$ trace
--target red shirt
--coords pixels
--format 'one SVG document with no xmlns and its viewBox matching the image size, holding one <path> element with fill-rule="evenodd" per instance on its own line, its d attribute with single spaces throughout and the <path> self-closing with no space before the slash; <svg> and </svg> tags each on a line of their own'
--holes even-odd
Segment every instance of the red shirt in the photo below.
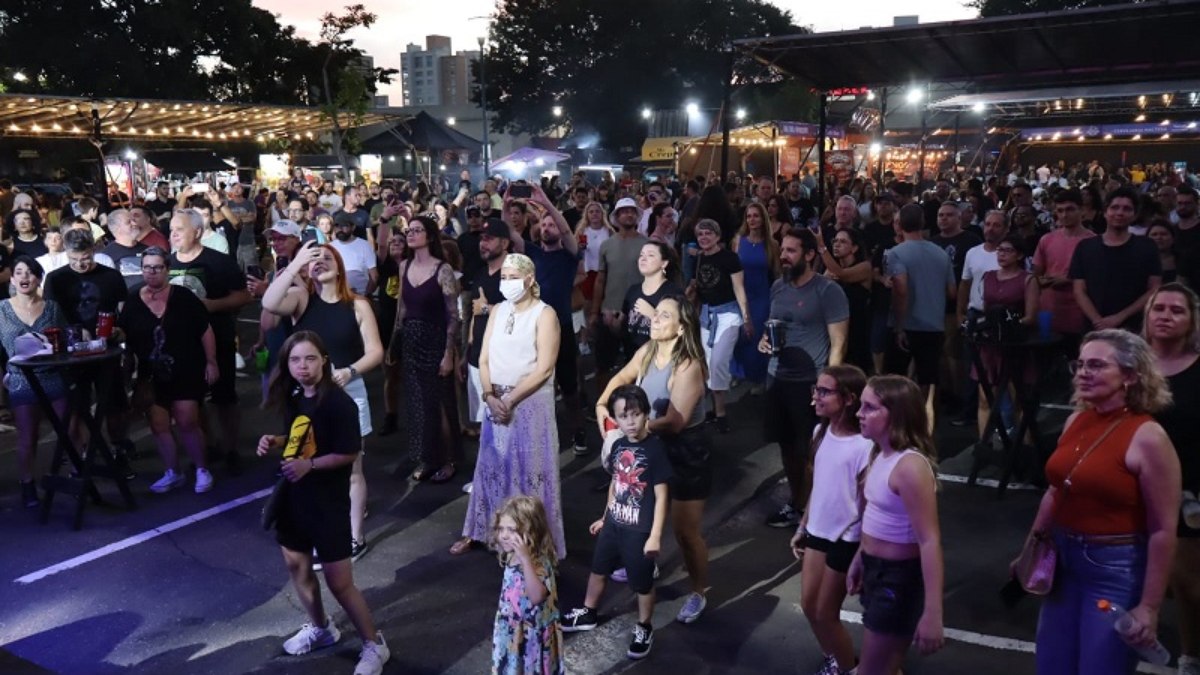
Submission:
<svg viewBox="0 0 1200 675">
<path fill-rule="evenodd" d="M 1126 467 L 1125 458 L 1133 436 L 1143 423 L 1154 421 L 1150 415 L 1131 413 L 1124 409 L 1103 415 L 1089 409 L 1081 412 L 1061 436 L 1057 448 L 1046 464 L 1045 471 L 1049 484 L 1058 489 L 1054 523 L 1077 533 L 1088 535 L 1113 535 L 1142 533 L 1146 531 L 1145 504 L 1137 477 Z M 1118 426 L 1076 467 L 1078 461 L 1117 418 L 1123 416 Z M 1069 487 L 1063 484 L 1067 474 L 1071 474 Z"/>
</svg>

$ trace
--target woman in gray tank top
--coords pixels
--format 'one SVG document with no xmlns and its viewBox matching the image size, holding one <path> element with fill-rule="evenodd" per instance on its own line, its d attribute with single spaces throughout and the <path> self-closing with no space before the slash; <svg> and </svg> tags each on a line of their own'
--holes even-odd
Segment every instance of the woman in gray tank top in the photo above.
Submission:
<svg viewBox="0 0 1200 675">
<path fill-rule="evenodd" d="M 705 609 L 708 583 L 708 549 L 700 529 L 704 506 L 711 491 L 712 477 L 709 441 L 702 430 L 705 414 L 704 399 L 707 368 L 696 313 L 683 296 L 669 295 L 660 300 L 651 323 L 650 339 L 609 382 L 596 407 L 597 421 L 603 437 L 605 423 L 612 417 L 605 403 L 618 386 L 637 383 L 650 399 L 652 411 L 649 430 L 661 438 L 671 463 L 673 475 L 670 485 L 672 529 L 683 554 L 692 589 L 676 619 L 684 623 L 693 623 Z"/>
</svg>

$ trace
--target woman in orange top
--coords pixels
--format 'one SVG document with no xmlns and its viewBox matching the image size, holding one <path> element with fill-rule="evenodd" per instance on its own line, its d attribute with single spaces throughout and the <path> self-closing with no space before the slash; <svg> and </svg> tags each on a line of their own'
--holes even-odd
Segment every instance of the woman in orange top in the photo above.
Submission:
<svg viewBox="0 0 1200 675">
<path fill-rule="evenodd" d="M 1037 633 L 1037 672 L 1041 675 L 1113 675 L 1134 673 L 1136 655 L 1096 606 L 1102 598 L 1127 609 L 1137 624 L 1130 644 L 1149 647 L 1156 639 L 1159 611 L 1168 581 L 1175 545 L 1180 499 L 1180 465 L 1173 446 L 1161 426 L 1151 416 L 1171 403 L 1171 394 L 1145 340 L 1129 332 L 1115 329 L 1096 331 L 1084 337 L 1079 359 L 1070 364 L 1074 379 L 1074 399 L 1081 409 L 1068 419 L 1056 450 L 1045 466 L 1049 486 L 1033 524 L 1032 534 L 1053 536 L 1059 554 L 1053 589 L 1043 603 Z"/>
</svg>

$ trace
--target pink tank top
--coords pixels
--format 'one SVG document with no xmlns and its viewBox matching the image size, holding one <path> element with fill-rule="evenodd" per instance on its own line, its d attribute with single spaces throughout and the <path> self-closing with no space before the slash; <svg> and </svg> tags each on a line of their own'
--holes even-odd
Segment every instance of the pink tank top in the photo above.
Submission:
<svg viewBox="0 0 1200 675">
<path fill-rule="evenodd" d="M 924 457 L 914 449 L 909 449 L 902 452 L 895 453 L 890 457 L 877 456 L 868 470 L 864 487 L 865 505 L 862 522 L 862 533 L 873 538 L 897 544 L 912 544 L 918 541 L 908 513 L 902 500 L 888 485 L 890 475 L 901 458 L 911 453 Z"/>
</svg>

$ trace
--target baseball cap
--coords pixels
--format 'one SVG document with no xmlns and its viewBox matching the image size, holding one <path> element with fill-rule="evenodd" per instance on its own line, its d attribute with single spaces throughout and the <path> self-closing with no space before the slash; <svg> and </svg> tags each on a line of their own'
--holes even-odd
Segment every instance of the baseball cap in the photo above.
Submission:
<svg viewBox="0 0 1200 675">
<path fill-rule="evenodd" d="M 481 215 L 481 210 L 476 206 L 472 205 L 465 208 L 465 215 L 468 217 L 475 217 Z"/>
<path fill-rule="evenodd" d="M 291 220 L 284 219 L 276 222 L 268 231 L 273 232 L 286 237 L 296 237 L 298 240 L 302 235 L 302 230 L 298 224 Z"/>
<path fill-rule="evenodd" d="M 509 227 L 502 219 L 493 217 L 487 219 L 481 232 L 481 236 L 485 235 L 499 238 L 508 239 L 510 235 Z"/>
</svg>

